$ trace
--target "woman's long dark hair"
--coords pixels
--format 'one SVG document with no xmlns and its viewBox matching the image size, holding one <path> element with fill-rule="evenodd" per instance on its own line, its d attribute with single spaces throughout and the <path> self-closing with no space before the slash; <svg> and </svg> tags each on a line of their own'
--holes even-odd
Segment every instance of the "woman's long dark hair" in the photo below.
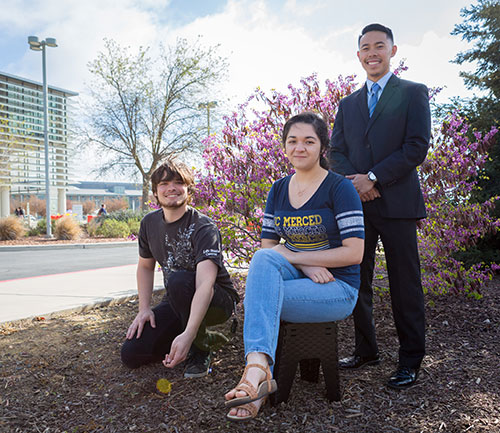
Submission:
<svg viewBox="0 0 500 433">
<path fill-rule="evenodd" d="M 324 120 L 316 114 L 312 112 L 303 112 L 290 118 L 285 124 L 283 129 L 282 138 L 283 145 L 285 145 L 291 126 L 297 123 L 303 123 L 312 125 L 313 128 L 320 141 L 320 166 L 328 171 L 329 167 L 329 162 L 325 155 L 329 143 L 328 130 L 327 126 Z"/>
</svg>

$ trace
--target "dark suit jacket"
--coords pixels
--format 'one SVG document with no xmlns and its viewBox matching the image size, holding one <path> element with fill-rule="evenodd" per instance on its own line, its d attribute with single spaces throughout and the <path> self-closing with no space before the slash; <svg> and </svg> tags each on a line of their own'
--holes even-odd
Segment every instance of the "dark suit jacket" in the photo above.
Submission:
<svg viewBox="0 0 500 433">
<path fill-rule="evenodd" d="M 425 159 L 429 145 L 431 124 L 428 91 L 426 86 L 392 76 L 387 83 L 370 119 L 367 104 L 367 90 L 366 85 L 359 90 L 341 100 L 335 121 L 330 144 L 329 158 L 333 170 L 344 175 L 373 172 L 378 180 L 377 186 L 382 197 L 363 204 L 365 213 L 376 212 L 383 217 L 392 218 L 424 218 L 426 214 L 424 202 L 416 169 Z"/>
</svg>

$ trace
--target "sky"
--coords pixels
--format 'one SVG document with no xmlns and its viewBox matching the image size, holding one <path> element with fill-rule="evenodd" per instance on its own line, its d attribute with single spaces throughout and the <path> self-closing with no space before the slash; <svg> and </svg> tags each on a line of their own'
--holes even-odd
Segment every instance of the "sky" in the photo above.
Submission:
<svg viewBox="0 0 500 433">
<path fill-rule="evenodd" d="M 472 69 L 449 62 L 460 52 L 469 47 L 459 36 L 451 36 L 454 25 L 461 22 L 460 9 L 472 3 L 464 0 L 421 0 L 417 2 L 404 2 L 400 0 L 357 1 L 331 0 L 71 0 L 0 0 L 0 71 L 41 82 L 41 54 L 28 49 L 27 37 L 34 34 L 41 39 L 52 37 L 57 38 L 58 48 L 47 48 L 47 78 L 50 85 L 78 92 L 83 99 L 92 80 L 87 66 L 103 48 L 103 38 L 111 38 L 133 50 L 140 46 L 158 47 L 160 43 L 172 45 L 179 36 L 193 41 L 199 34 L 206 45 L 220 45 L 219 52 L 228 59 L 229 68 L 222 96 L 229 108 L 245 100 L 257 86 L 266 91 L 273 89 L 284 91 L 289 83 L 298 85 L 301 78 L 316 72 L 321 81 L 355 73 L 361 83 L 366 76 L 356 56 L 358 34 L 367 23 L 379 22 L 392 28 L 398 51 L 392 62 L 395 67 L 403 58 L 409 69 L 401 77 L 424 83 L 430 87 L 445 87 L 436 100 L 444 103 L 452 96 L 469 97 L 474 93 L 465 87 L 458 71 Z M 85 170 L 77 173 L 78 179 L 90 178 Z"/>
</svg>

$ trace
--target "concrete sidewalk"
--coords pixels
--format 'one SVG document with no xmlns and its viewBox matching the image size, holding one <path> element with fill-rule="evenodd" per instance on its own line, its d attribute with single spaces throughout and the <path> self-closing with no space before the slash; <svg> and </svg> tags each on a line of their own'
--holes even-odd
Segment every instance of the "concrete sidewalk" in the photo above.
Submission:
<svg viewBox="0 0 500 433">
<path fill-rule="evenodd" d="M 0 281 L 0 323 L 39 316 L 49 317 L 55 313 L 60 314 L 67 312 L 80 311 L 99 305 L 107 304 L 132 297 L 137 294 L 135 272 L 136 272 L 136 264 L 82 271 L 63 273 L 59 274 Z M 163 288 L 163 277 L 161 272 L 155 272 L 155 290 Z"/>
</svg>

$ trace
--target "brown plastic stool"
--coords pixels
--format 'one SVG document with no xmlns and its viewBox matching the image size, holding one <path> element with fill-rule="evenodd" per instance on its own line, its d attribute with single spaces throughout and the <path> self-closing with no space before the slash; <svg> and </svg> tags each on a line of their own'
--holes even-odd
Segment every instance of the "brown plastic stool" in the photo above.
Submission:
<svg viewBox="0 0 500 433">
<path fill-rule="evenodd" d="M 283 401 L 287 402 L 295 375 L 297 366 L 300 362 L 301 379 L 311 382 L 319 382 L 319 368 L 321 364 L 326 386 L 328 401 L 340 401 L 340 393 L 338 369 L 337 336 L 337 324 L 333 322 L 311 323 L 299 323 L 281 322 L 273 374 L 278 386 L 278 390 L 270 396 L 271 404 L 276 405 Z"/>
</svg>

